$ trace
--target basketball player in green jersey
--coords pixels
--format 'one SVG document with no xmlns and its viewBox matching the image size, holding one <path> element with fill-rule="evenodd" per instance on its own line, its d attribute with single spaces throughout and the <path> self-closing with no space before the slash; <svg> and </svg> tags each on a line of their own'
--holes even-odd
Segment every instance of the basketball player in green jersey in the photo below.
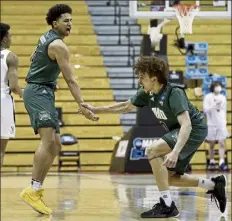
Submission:
<svg viewBox="0 0 232 221">
<path fill-rule="evenodd" d="M 207 134 L 207 126 L 203 114 L 196 109 L 189 101 L 183 89 L 175 85 L 168 82 L 168 66 L 165 61 L 157 57 L 141 57 L 137 62 L 134 68 L 135 72 L 138 76 L 141 87 L 134 96 L 127 101 L 114 104 L 109 106 L 95 107 L 88 104 L 82 104 L 94 113 L 126 113 L 138 107 L 150 106 L 154 114 L 166 130 L 167 132 L 163 137 L 153 143 L 148 150 L 148 158 L 161 196 L 160 201 L 150 210 L 141 214 L 141 218 L 160 218 L 179 217 L 179 212 L 171 198 L 169 186 L 188 187 L 200 187 L 208 190 L 207 194 L 211 194 L 219 203 L 221 213 L 225 211 L 226 203 L 226 197 L 225 193 L 226 179 L 224 176 L 218 176 L 211 179 L 199 178 L 185 173 L 186 168 L 195 153 L 204 140 Z M 81 109 L 77 112 L 81 114 Z"/>
<path fill-rule="evenodd" d="M 24 102 L 27 112 L 29 113 L 31 124 L 34 130 L 35 134 L 39 134 L 41 142 L 34 157 L 31 186 L 23 190 L 20 195 L 23 200 L 33 208 L 40 213 L 49 215 L 53 211 L 48 207 L 46 206 L 42 198 L 43 188 L 42 190 L 42 185 L 47 174 L 55 158 L 58 154 L 61 148 L 58 117 L 56 112 L 55 103 L 55 97 L 54 92 L 56 88 L 56 84 L 59 73 L 62 72 L 64 78 L 74 98 L 84 114 L 85 117 L 94 121 L 99 119 L 90 111 L 80 105 L 83 101 L 80 89 L 75 79 L 74 73 L 70 63 L 70 55 L 67 47 L 63 41 L 64 38 L 69 36 L 72 26 L 72 17 L 71 19 L 72 9 L 67 5 L 61 3 L 50 8 L 46 18 L 48 25 L 52 26 L 51 30 L 40 37 L 37 47 L 31 58 L 31 65 L 26 78 L 27 86 L 24 91 Z"/>
</svg>

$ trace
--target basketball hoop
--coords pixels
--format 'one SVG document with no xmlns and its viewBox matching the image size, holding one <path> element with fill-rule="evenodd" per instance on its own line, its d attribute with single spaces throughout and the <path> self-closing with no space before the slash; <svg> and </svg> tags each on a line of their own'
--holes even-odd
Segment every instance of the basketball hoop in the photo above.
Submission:
<svg viewBox="0 0 232 221">
<path fill-rule="evenodd" d="M 192 5 L 176 4 L 178 5 L 174 5 L 173 8 L 175 10 L 177 19 L 178 19 L 180 27 L 180 33 L 181 35 L 188 34 L 192 34 L 192 27 L 193 21 L 195 17 L 199 10 L 199 6 L 195 5 L 196 4 Z"/>
</svg>

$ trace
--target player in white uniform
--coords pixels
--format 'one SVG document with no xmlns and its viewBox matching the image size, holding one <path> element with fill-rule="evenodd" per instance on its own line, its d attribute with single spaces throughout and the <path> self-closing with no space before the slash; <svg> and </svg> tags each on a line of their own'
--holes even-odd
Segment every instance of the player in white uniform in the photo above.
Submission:
<svg viewBox="0 0 232 221">
<path fill-rule="evenodd" d="M 15 137 L 15 131 L 14 108 L 14 102 L 10 92 L 12 92 L 22 97 L 22 91 L 18 84 L 18 77 L 17 73 L 18 63 L 18 59 L 15 54 L 8 50 L 10 48 L 11 42 L 10 26 L 8 24 L 0 23 L 0 29 L 1 51 L 1 164 L 2 166 L 6 147 L 9 139 Z"/>
<path fill-rule="evenodd" d="M 215 168 L 214 153 L 214 147 L 217 141 L 219 144 L 219 158 L 220 156 L 219 165 L 219 169 L 224 171 L 228 170 L 228 167 L 225 162 L 225 140 L 228 136 L 228 132 L 226 126 L 227 122 L 226 121 L 226 117 L 227 101 L 225 96 L 221 94 L 220 93 L 222 89 L 221 83 L 219 82 L 214 82 L 211 87 L 211 93 L 210 93 L 205 96 L 203 105 L 204 107 L 204 113 L 205 111 L 207 117 L 208 131 L 208 135 L 206 139 L 209 143 L 209 148 L 210 162 L 208 166 L 209 171 L 210 170 L 214 170 Z"/>
</svg>

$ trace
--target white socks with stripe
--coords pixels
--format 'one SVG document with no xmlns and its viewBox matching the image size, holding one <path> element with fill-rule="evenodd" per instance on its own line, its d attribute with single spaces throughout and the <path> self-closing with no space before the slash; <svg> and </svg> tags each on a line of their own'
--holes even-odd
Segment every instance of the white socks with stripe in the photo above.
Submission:
<svg viewBox="0 0 232 221">
<path fill-rule="evenodd" d="M 203 178 L 199 178 L 198 188 L 199 187 L 200 187 L 207 190 L 213 190 L 215 186 L 215 183 L 210 179 Z"/>
<path fill-rule="evenodd" d="M 160 191 L 161 196 L 163 200 L 164 200 L 166 205 L 169 207 L 171 206 L 172 201 L 170 191 L 169 190 L 167 191 Z"/>
<path fill-rule="evenodd" d="M 40 181 L 34 180 L 32 178 L 31 185 L 32 189 L 36 191 L 40 190 L 42 187 L 42 185 Z"/>
</svg>

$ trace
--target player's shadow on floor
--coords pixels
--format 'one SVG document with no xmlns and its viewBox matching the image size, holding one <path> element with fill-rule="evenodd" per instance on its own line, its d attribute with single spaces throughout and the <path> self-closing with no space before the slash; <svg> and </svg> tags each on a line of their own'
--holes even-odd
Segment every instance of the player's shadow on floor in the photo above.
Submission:
<svg viewBox="0 0 232 221">
<path fill-rule="evenodd" d="M 52 221 L 52 219 L 53 221 L 52 216 L 48 216 L 41 215 L 37 216 L 37 218 L 32 220 L 33 221 Z"/>
<path fill-rule="evenodd" d="M 30 221 L 55 221 L 53 220 L 58 221 L 65 220 L 65 216 L 63 211 L 56 211 L 54 212 L 53 213 L 53 214 L 49 216 L 40 214 L 41 215 L 36 215 L 38 216 L 34 219 Z"/>
</svg>

